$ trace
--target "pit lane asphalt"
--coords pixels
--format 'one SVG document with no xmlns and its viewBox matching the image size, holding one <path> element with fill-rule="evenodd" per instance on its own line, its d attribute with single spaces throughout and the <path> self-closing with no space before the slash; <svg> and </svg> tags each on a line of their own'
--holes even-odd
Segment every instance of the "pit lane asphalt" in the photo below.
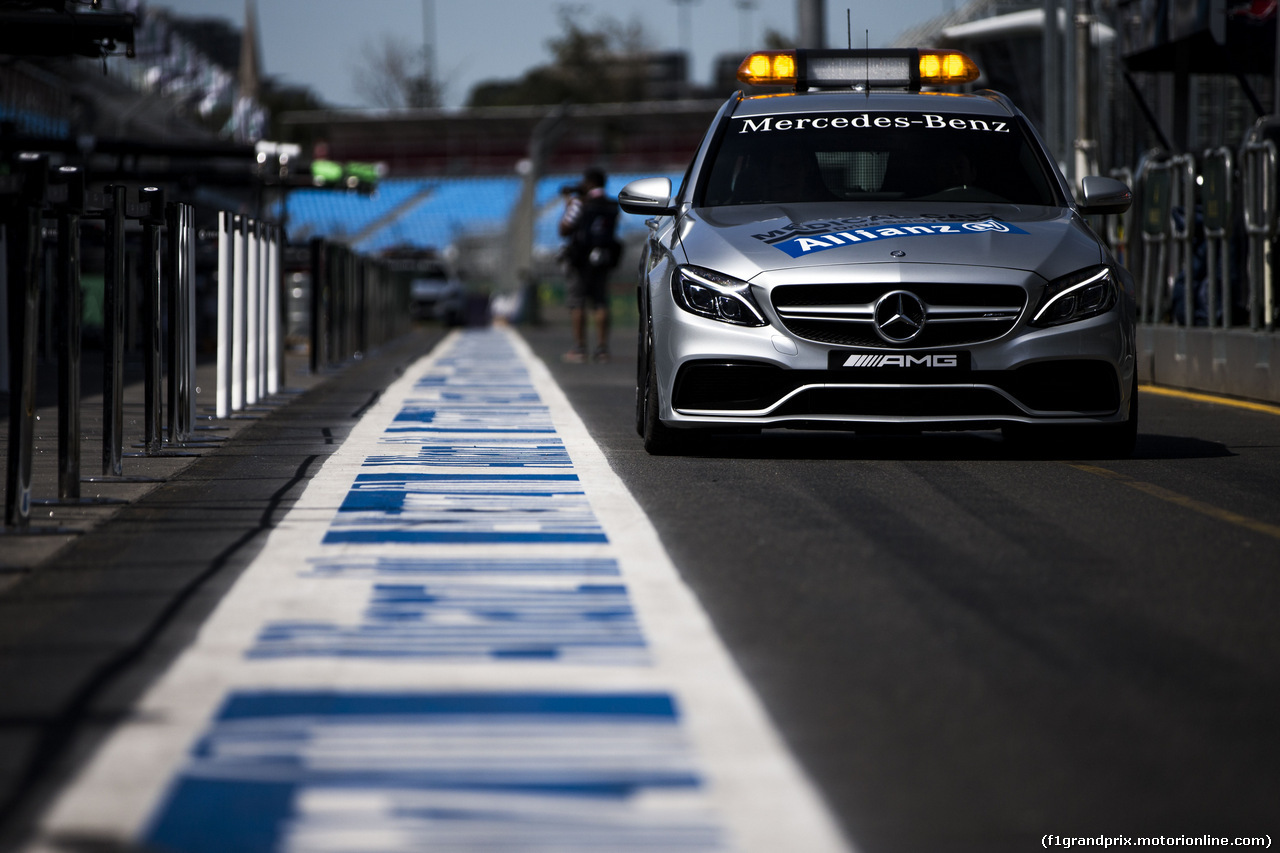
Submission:
<svg viewBox="0 0 1280 853">
<path fill-rule="evenodd" d="M 633 429 L 634 333 L 620 329 L 610 365 L 561 364 L 564 333 L 551 329 L 525 332 L 652 523 L 790 747 L 858 848 L 869 853 L 986 853 L 1040 849 L 1042 836 L 1280 836 L 1280 415 L 1142 392 L 1142 427 L 1133 459 L 1077 460 L 1051 446 L 1034 455 L 1005 447 L 996 433 L 938 433 L 915 437 L 771 431 L 757 437 L 723 437 L 678 458 L 646 455 Z"/>
<path fill-rule="evenodd" d="M 872 853 L 1028 850 L 1044 835 L 1278 835 L 1274 804 L 1280 800 L 1280 574 L 1280 541 L 1266 531 L 1280 525 L 1280 417 L 1143 394 L 1144 422 L 1135 459 L 1120 462 L 1012 457 L 993 435 L 961 434 L 913 438 L 791 433 L 725 439 L 684 458 L 645 455 L 631 424 L 635 368 L 629 328 L 615 333 L 615 359 L 608 365 L 562 365 L 568 337 L 562 324 L 521 332 L 548 365 L 614 467 L 652 519 L 671 555 L 800 761 L 860 849 Z M 8 585 L 0 594 L 0 781 L 9 797 L 8 839 L 190 635 L 319 465 L 382 388 L 440 337 L 430 329 L 331 375 L 287 379 L 306 388 L 257 418 L 230 424 L 226 443 L 193 459 L 127 459 L 126 472 L 155 471 L 171 481 L 159 486 L 103 485 L 102 490 L 149 489 L 113 514 L 33 571 L 12 561 L 8 539 L 2 540 Z"/>
<path fill-rule="evenodd" d="M 0 537 L 0 850 L 16 846 L 47 801 L 153 679 L 193 637 L 201 623 L 261 547 L 270 529 L 286 514 L 307 483 L 387 385 L 442 338 L 440 327 L 424 327 L 345 366 L 312 374 L 301 356 L 289 356 L 281 393 L 228 420 L 203 419 L 190 444 L 150 457 L 140 455 L 143 389 L 137 382 L 126 385 L 124 478 L 100 477 L 101 396 L 90 391 L 83 402 L 82 506 L 57 505 L 56 381 L 42 369 L 30 533 L 7 530 Z M 87 353 L 83 387 L 92 389 L 101 373 Z M 212 367 L 200 367 L 196 385 L 212 388 Z"/>
</svg>

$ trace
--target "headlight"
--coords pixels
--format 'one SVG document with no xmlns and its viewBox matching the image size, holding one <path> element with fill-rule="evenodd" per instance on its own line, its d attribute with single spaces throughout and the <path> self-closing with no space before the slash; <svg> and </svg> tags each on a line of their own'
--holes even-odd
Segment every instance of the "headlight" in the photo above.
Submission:
<svg viewBox="0 0 1280 853">
<path fill-rule="evenodd" d="M 1057 279 L 1049 283 L 1031 322 L 1038 326 L 1053 326 L 1089 318 L 1106 312 L 1116 305 L 1118 287 L 1115 276 L 1109 267 L 1099 265 Z"/>
<path fill-rule="evenodd" d="M 767 323 L 751 295 L 749 283 L 704 268 L 693 266 L 680 266 L 675 272 L 672 283 L 673 295 L 678 305 L 695 314 L 712 319 L 741 326 L 763 326 Z"/>
</svg>

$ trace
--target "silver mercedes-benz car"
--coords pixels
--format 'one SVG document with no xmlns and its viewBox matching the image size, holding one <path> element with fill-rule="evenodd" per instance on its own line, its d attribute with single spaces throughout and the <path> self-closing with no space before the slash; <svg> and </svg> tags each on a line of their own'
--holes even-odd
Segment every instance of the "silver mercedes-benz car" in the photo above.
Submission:
<svg viewBox="0 0 1280 853">
<path fill-rule="evenodd" d="M 922 90 L 973 81 L 979 70 L 964 54 L 924 50 L 795 51 L 755 53 L 744 61 L 738 77 L 753 86 L 783 84 L 791 91 L 751 96 L 739 92 L 721 107 L 676 192 L 666 177 L 630 182 L 618 196 L 623 211 L 650 217 L 638 288 L 640 323 L 636 425 L 650 453 L 675 453 L 697 433 L 767 429 L 1001 429 L 1006 438 L 1061 441 L 1064 452 L 1114 456 L 1132 452 L 1137 423 L 1133 282 L 1083 216 L 1124 212 L 1132 201 L 1128 187 L 1107 177 L 1085 177 L 1077 201 L 1032 125 L 1004 95 L 987 90 L 965 95 Z"/>
</svg>

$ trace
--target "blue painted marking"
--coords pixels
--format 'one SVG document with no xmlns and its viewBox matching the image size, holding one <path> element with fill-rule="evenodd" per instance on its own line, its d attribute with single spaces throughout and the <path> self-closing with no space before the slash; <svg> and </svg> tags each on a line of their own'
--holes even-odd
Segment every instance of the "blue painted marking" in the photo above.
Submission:
<svg viewBox="0 0 1280 853">
<path fill-rule="evenodd" d="M 528 381 L 516 384 L 485 387 L 475 387 L 468 385 L 453 386 L 447 383 L 436 382 L 436 377 L 428 376 L 427 380 L 421 381 L 415 385 L 415 392 L 407 398 L 416 401 L 429 401 L 447 404 L 484 405 L 509 405 L 513 404 L 540 405 L 542 400 Z"/>
<path fill-rule="evenodd" d="M 438 467 L 542 468 L 570 468 L 572 463 L 562 443 L 545 440 L 538 441 L 489 439 L 482 442 L 478 441 L 443 444 L 421 444 L 421 439 L 411 441 L 418 448 L 416 454 L 384 455 L 373 455 L 366 458 L 363 467 L 374 467 L 398 465 L 416 465 Z M 389 443 L 407 443 L 398 437 Z"/>
<path fill-rule="evenodd" d="M 228 697 L 217 716 L 218 720 L 319 716 L 324 717 L 387 717 L 411 715 L 453 717 L 459 715 L 487 717 L 536 717 L 548 722 L 556 718 L 570 720 L 599 718 L 650 718 L 671 723 L 680 716 L 674 698 L 664 692 L 484 692 L 468 691 L 446 692 L 349 692 L 315 690 L 311 691 L 239 691 Z"/>
<path fill-rule="evenodd" d="M 178 853 L 256 853 L 281 850 L 336 849 L 383 853 L 418 853 L 427 849 L 556 850 L 723 851 L 724 839 L 700 798 L 703 784 L 681 735 L 674 702 L 662 693 L 363 693 L 283 692 L 233 693 L 195 749 L 144 834 L 145 845 Z M 646 793 L 664 791 L 662 800 Z"/>
<path fill-rule="evenodd" d="M 184 853 L 346 850 L 368 853 L 417 853 L 430 849 L 550 851 L 623 849 L 645 853 L 707 853 L 727 846 L 680 728 L 679 711 L 669 694 L 654 691 L 352 692 L 322 690 L 231 693 L 174 781 L 142 839 L 146 847 Z M 324 537 L 324 543 L 602 543 L 607 540 L 576 477 L 571 461 L 514 348 L 500 332 L 468 332 L 420 379 L 364 467 L 353 484 Z M 429 549 L 397 555 L 345 552 L 311 559 L 308 577 L 371 578 L 370 599 L 358 625 L 311 619 L 264 625 L 249 658 L 312 657 L 458 659 L 627 665 L 648 663 L 645 638 L 614 558 L 562 556 L 574 549 L 562 548 L 560 557 L 520 548 L 521 556 L 450 557 Z M 388 466 L 434 469 L 389 472 Z"/>
<path fill-rule="evenodd" d="M 541 498 L 584 494 L 579 488 L 555 488 L 547 483 L 578 483 L 578 478 L 575 474 L 467 475 L 411 473 L 377 474 L 359 474 L 338 511 L 344 513 L 378 510 L 389 513 L 403 512 L 416 496 L 465 496 Z M 425 505 L 429 497 L 419 502 Z"/>
<path fill-rule="evenodd" d="M 460 658 L 541 658 L 595 664 L 634 665 L 648 662 L 643 634 L 624 586 L 617 584 L 583 584 L 558 588 L 454 584 L 377 584 L 361 624 L 346 626 L 323 622 L 295 621 L 270 623 L 260 634 L 249 658 L 315 657 Z"/>
<path fill-rule="evenodd" d="M 574 474 L 484 474 L 366 473 L 358 475 L 326 537 L 324 543 L 426 542 L 445 543 L 514 542 L 606 542 L 606 538 Z"/>
<path fill-rule="evenodd" d="M 426 576 L 526 576 L 533 575 L 556 576 L 574 575 L 591 576 L 618 576 L 620 572 L 617 561 L 611 558 L 470 558 L 462 559 L 418 557 L 377 557 L 373 558 L 319 558 L 312 561 L 312 567 L 308 574 L 315 576 L 368 576 L 381 577 Z"/>
<path fill-rule="evenodd" d="M 395 416 L 393 430 L 410 428 L 433 432 L 463 432 L 554 433 L 548 410 L 544 407 L 495 406 L 490 408 L 480 407 L 446 407 L 433 403 L 418 404 L 410 402 Z"/>
<path fill-rule="evenodd" d="M 396 529 L 381 530 L 333 530 L 325 534 L 323 543 L 327 545 L 340 544 L 370 545 L 383 544 L 595 544 L 608 542 L 604 533 L 578 533 L 563 531 L 504 532 L 500 531 L 444 531 Z"/>
</svg>

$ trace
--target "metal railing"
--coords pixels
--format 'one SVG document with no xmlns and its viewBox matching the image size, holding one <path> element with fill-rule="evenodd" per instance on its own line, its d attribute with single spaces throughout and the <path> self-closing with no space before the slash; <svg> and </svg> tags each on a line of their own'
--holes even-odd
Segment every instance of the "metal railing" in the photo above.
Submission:
<svg viewBox="0 0 1280 853">
<path fill-rule="evenodd" d="M 1194 311 L 1195 307 L 1194 246 L 1197 178 L 1195 158 L 1187 153 L 1170 158 L 1169 165 L 1171 169 L 1169 231 L 1171 252 L 1170 267 L 1175 277 L 1180 272 L 1182 283 L 1182 323 L 1188 327 L 1194 325 Z M 1173 306 L 1173 289 L 1171 285 L 1169 293 L 1169 307 Z M 1177 318 L 1170 317 L 1175 323 Z"/>
<path fill-rule="evenodd" d="M 1203 152 L 1201 170 L 1201 195 L 1203 210 L 1206 259 L 1206 322 L 1209 327 L 1230 328 L 1233 322 L 1231 291 L 1232 274 L 1233 216 L 1235 208 L 1234 177 L 1234 158 L 1231 150 L 1225 146 Z"/>
<path fill-rule="evenodd" d="M 394 276 L 385 263 L 356 253 L 347 246 L 314 237 L 310 244 L 310 353 L 311 369 L 316 372 L 362 355 L 370 349 L 404 334 L 411 326 L 408 285 L 404 278 Z"/>
<path fill-rule="evenodd" d="M 218 239 L 218 318 L 216 414 L 220 419 L 255 405 L 261 398 L 278 393 L 284 370 L 283 337 L 281 333 L 281 257 L 283 233 L 279 225 L 222 212 L 219 216 Z"/>
<path fill-rule="evenodd" d="M 1142 203 L 1141 216 L 1142 252 L 1139 274 L 1139 320 L 1145 323 L 1154 322 L 1163 316 L 1168 278 L 1166 274 L 1171 225 L 1173 165 L 1170 161 L 1148 158 L 1139 173 Z"/>
<path fill-rule="evenodd" d="M 100 220 L 103 246 L 103 389 L 102 478 L 123 478 L 125 319 L 140 308 L 137 336 L 142 350 L 144 384 L 143 455 L 176 455 L 184 445 L 194 444 L 198 309 L 196 287 L 199 234 L 192 205 L 167 201 L 157 187 L 134 190 L 116 185 L 97 193 L 86 190 L 86 176 L 76 168 L 50 169 L 45 156 L 21 155 L 0 181 L 0 254 L 4 261 L 7 323 L 0 333 L 8 363 L 9 414 L 4 526 L 22 532 L 42 532 L 30 526 L 36 418 L 37 364 L 42 353 L 56 353 L 58 384 L 58 502 L 81 501 L 81 234 L 85 220 Z M 284 375 L 284 300 L 281 270 L 285 236 L 278 225 L 223 213 L 218 218 L 216 335 L 218 340 L 216 416 L 222 418 L 279 392 Z M 408 283 L 392 275 L 384 264 L 319 239 L 313 242 L 311 359 L 313 370 L 333 367 L 409 331 Z M 41 300 L 54 300 L 44 314 L 48 328 L 41 327 Z M 126 263 L 131 241 L 139 263 Z"/>
<path fill-rule="evenodd" d="M 1224 146 L 1202 152 L 1199 158 L 1189 154 L 1170 156 L 1150 152 L 1133 183 L 1142 237 L 1142 253 L 1129 264 L 1138 281 L 1139 321 L 1225 329 L 1246 325 L 1254 331 L 1274 332 L 1277 318 L 1275 243 L 1280 234 L 1277 212 L 1280 163 L 1275 142 L 1253 132 L 1237 151 Z M 1107 235 L 1112 247 L 1122 247 L 1124 237 L 1109 217 Z"/>
<path fill-rule="evenodd" d="M 81 501 L 80 394 L 81 354 L 81 221 L 102 219 L 104 238 L 104 329 L 102 476 L 123 475 L 123 385 L 125 320 L 128 285 L 125 258 L 126 220 L 140 221 L 142 233 L 141 275 L 144 284 L 145 448 L 149 454 L 160 450 L 161 333 L 162 280 L 169 281 L 169 406 L 171 414 L 193 411 L 194 331 L 194 235 L 189 204 L 166 203 L 157 189 L 140 190 L 137 203 L 128 203 L 126 187 L 110 186 L 102 193 L 86 192 L 84 173 L 69 166 L 50 171 L 43 155 L 22 155 L 15 173 L 0 188 L 5 236 L 10 407 L 5 509 L 5 526 L 26 528 L 32 507 L 32 463 L 36 418 L 36 384 L 45 246 L 43 219 L 55 219 L 53 306 L 45 315 L 57 318 L 58 398 L 58 501 L 68 504 Z M 183 442 L 190 419 L 170 420 L 169 442 Z M 162 237 L 167 233 L 168 252 L 161 256 Z"/>
<path fill-rule="evenodd" d="M 1242 205 L 1248 248 L 1248 302 L 1251 328 L 1255 331 L 1264 328 L 1269 332 L 1274 329 L 1275 315 L 1273 255 L 1273 243 L 1276 235 L 1277 169 L 1277 148 L 1270 139 L 1248 140 L 1241 150 Z"/>
</svg>

